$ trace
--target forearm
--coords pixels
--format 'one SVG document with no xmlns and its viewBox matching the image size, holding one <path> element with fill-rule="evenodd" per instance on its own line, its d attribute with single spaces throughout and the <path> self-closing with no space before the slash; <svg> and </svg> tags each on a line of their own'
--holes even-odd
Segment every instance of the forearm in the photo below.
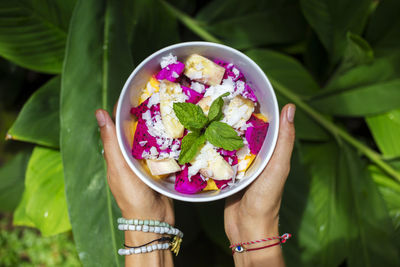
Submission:
<svg viewBox="0 0 400 267">
<path fill-rule="evenodd" d="M 129 267 L 134 266 L 155 266 L 168 267 L 173 266 L 172 252 L 168 249 L 166 250 L 158 250 L 147 253 L 143 253 L 130 255 L 125 256 L 125 266 Z M 139 246 L 149 242 L 150 241 L 160 238 L 163 235 L 152 233 L 147 233 L 132 231 L 125 231 L 125 244 L 131 246 Z"/>
</svg>

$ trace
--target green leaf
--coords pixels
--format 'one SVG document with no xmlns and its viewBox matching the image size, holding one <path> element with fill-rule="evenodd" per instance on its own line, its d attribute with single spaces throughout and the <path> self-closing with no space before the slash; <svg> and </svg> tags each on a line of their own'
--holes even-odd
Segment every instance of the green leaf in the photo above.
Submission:
<svg viewBox="0 0 400 267">
<path fill-rule="evenodd" d="M 126 0 L 123 2 L 127 5 L 124 7 L 126 26 L 134 62 L 138 64 L 149 55 L 162 48 L 180 42 L 177 19 L 162 5 L 161 5 L 159 0 L 136 0 L 134 1 Z"/>
<path fill-rule="evenodd" d="M 52 79 L 36 91 L 25 104 L 18 117 L 8 132 L 7 138 L 22 141 L 34 143 L 55 148 L 59 148 L 59 134 L 60 130 L 59 113 L 60 87 L 61 80 L 59 76 Z"/>
<path fill-rule="evenodd" d="M 358 65 L 367 64 L 372 62 L 374 58 L 373 50 L 368 43 L 362 38 L 358 35 L 349 32 L 347 35 L 347 43 L 342 60 L 341 64 L 336 72 L 336 74 L 345 72 L 350 69 Z"/>
<path fill-rule="evenodd" d="M 73 8 L 75 4 L 75 0 L 56 0 L 52 1 L 40 0 L 19 0 L 17 1 L 1 1 L 0 6 L 0 55 L 5 58 L 19 65 L 36 71 L 50 73 L 60 73 L 63 61 L 68 27 Z"/>
<path fill-rule="evenodd" d="M 230 1 L 217 0 L 211 2 L 198 12 L 197 19 L 204 29 L 222 40 L 228 45 L 240 49 L 251 48 L 257 46 L 273 44 L 283 44 L 290 43 L 302 40 L 305 36 L 306 28 L 306 24 L 297 1 L 242 1 L 238 0 Z"/>
<path fill-rule="evenodd" d="M 394 246 L 392 237 L 394 230 L 384 202 L 378 191 L 376 184 L 373 182 L 360 158 L 355 151 L 344 145 L 338 168 L 341 179 L 346 179 L 347 195 L 349 202 L 345 208 L 348 215 L 348 242 L 349 246 L 348 263 L 349 266 L 378 266 L 382 265 L 389 266 L 399 266 L 400 263 L 399 258 L 398 249 Z"/>
<path fill-rule="evenodd" d="M 33 152 L 29 161 L 26 173 L 25 188 L 23 199 L 17 209 L 14 219 L 14 224 L 19 225 L 25 225 L 25 221 L 30 221 L 35 227 L 39 229 L 44 236 L 48 236 L 53 235 L 70 230 L 71 227 L 68 216 L 64 184 L 63 169 L 60 152 L 55 150 L 40 147 L 36 147 Z M 23 216 L 29 217 L 27 220 Z"/>
<path fill-rule="evenodd" d="M 179 157 L 179 163 L 182 165 L 189 162 L 195 157 L 199 150 L 204 144 L 205 140 L 205 136 L 198 133 L 193 132 L 186 135 L 182 140 L 182 144 L 181 151 Z"/>
<path fill-rule="evenodd" d="M 232 127 L 225 123 L 214 121 L 207 128 L 205 132 L 205 138 L 213 145 L 230 151 L 239 149 L 239 148 L 243 147 L 243 140 L 236 132 Z"/>
<path fill-rule="evenodd" d="M 21 200 L 22 195 L 24 191 L 24 187 L 25 173 L 29 158 L 31 152 L 26 151 L 20 152 L 13 158 L 9 161 L 4 164 L 0 169 L 0 210 L 4 212 L 9 212 L 14 211 L 17 206 Z"/>
<path fill-rule="evenodd" d="M 331 61 L 333 64 L 337 63 L 342 56 L 346 46 L 346 35 L 349 31 L 357 34 L 361 34 L 363 30 L 369 13 L 369 9 L 371 4 L 371 0 L 347 1 L 349 0 L 301 0 L 300 2 L 304 15 L 311 26 L 316 33 L 330 55 Z"/>
<path fill-rule="evenodd" d="M 371 16 L 368 25 L 366 32 L 366 36 L 367 40 L 371 43 L 375 50 L 378 55 L 390 55 L 393 51 L 398 50 L 400 43 L 400 36 L 398 32 L 400 25 L 400 19 L 398 15 L 400 11 L 400 2 L 397 0 L 386 0 L 384 1 L 379 1 L 376 9 Z"/>
<path fill-rule="evenodd" d="M 400 156 L 400 144 L 399 140 L 400 132 L 400 108 L 383 114 L 372 116 L 367 117 L 366 121 L 375 141 L 382 153 L 386 156 L 391 157 L 395 157 Z"/>
<path fill-rule="evenodd" d="M 68 209 L 75 241 L 82 263 L 87 266 L 123 266 L 123 258 L 116 253 L 123 243 L 123 233 L 117 230 L 116 219 L 120 215 L 120 211 L 115 202 L 108 187 L 105 162 L 103 157 L 99 131 L 94 114 L 97 108 L 103 108 L 111 112 L 126 79 L 133 69 L 120 3 L 116 0 L 80 0 L 75 9 L 71 22 L 62 77 L 61 104 L 61 149 L 63 160 Z M 87 216 L 89 208 L 91 215 Z"/>
<path fill-rule="evenodd" d="M 174 103 L 173 105 L 173 109 L 177 117 L 182 125 L 186 128 L 192 131 L 200 130 L 204 128 L 208 122 L 207 118 L 204 114 L 200 106 L 192 104 L 193 103 Z"/>
<path fill-rule="evenodd" d="M 400 107 L 400 89 L 399 91 L 400 83 L 400 78 L 386 82 L 379 83 L 371 85 L 359 87 L 343 91 L 334 92 L 325 96 L 316 98 L 310 102 L 312 106 L 327 114 L 343 116 L 364 116 L 377 114 L 386 112 Z"/>
<path fill-rule="evenodd" d="M 222 120 L 221 119 L 223 115 L 222 110 L 224 103 L 224 102 L 222 98 L 229 95 L 229 93 L 225 93 L 213 101 L 210 107 L 210 109 L 208 113 L 208 120 L 209 122 Z"/>
<path fill-rule="evenodd" d="M 320 95 L 330 94 L 332 90 L 333 91 L 345 90 L 363 86 L 373 85 L 378 83 L 392 80 L 400 77 L 400 53 L 393 53 L 390 57 L 378 58 L 374 60 L 369 64 L 365 64 L 354 67 L 345 72 L 335 76 L 331 78 L 331 79 L 325 87 L 323 91 L 322 90 Z"/>
<path fill-rule="evenodd" d="M 375 165 L 371 165 L 367 168 L 370 174 L 377 185 L 382 196 L 385 201 L 387 208 L 392 219 L 393 224 L 396 230 L 400 230 L 400 185 L 396 182 L 390 177 L 389 177 L 380 169 Z M 400 161 L 396 161 L 395 164 L 397 167 L 397 169 L 400 169 Z"/>
<path fill-rule="evenodd" d="M 319 86 L 303 66 L 296 60 L 288 56 L 270 50 L 261 49 L 251 50 L 245 53 L 250 57 L 261 67 L 268 77 L 278 81 L 283 84 L 288 88 L 302 96 L 309 96 L 315 94 L 319 91 Z M 295 121 L 296 127 L 296 136 L 301 139 L 312 140 L 327 140 L 328 136 L 327 132 L 300 109 L 296 110 L 296 117 Z M 279 103 L 282 106 L 290 101 L 277 92 Z"/>
</svg>

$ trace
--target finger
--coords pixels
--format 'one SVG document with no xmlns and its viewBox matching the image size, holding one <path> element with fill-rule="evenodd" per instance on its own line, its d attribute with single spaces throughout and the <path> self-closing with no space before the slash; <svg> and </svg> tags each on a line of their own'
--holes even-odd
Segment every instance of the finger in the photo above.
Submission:
<svg viewBox="0 0 400 267">
<path fill-rule="evenodd" d="M 284 106 L 281 113 L 280 120 L 279 134 L 276 146 L 272 156 L 267 166 L 252 186 L 258 191 L 267 192 L 281 192 L 290 170 L 290 162 L 295 138 L 294 117 L 296 107 L 292 104 Z"/>
<path fill-rule="evenodd" d="M 116 116 L 116 112 L 118 104 L 118 101 L 117 101 L 114 106 L 113 111 L 113 118 L 115 121 Z"/>
<path fill-rule="evenodd" d="M 115 126 L 107 111 L 100 109 L 96 110 L 96 118 L 98 122 L 99 128 L 100 126 L 101 138 L 103 143 L 104 153 L 107 165 L 109 169 L 114 170 L 125 170 L 126 166 L 125 160 L 120 150 L 116 135 L 116 131 Z"/>
</svg>

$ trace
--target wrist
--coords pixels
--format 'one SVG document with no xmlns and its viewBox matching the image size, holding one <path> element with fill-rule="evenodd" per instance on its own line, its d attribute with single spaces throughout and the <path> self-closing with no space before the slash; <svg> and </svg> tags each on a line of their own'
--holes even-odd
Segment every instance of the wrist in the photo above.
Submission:
<svg viewBox="0 0 400 267">
<path fill-rule="evenodd" d="M 278 236 L 279 234 L 279 221 L 278 217 L 274 218 L 262 218 L 256 219 L 258 218 L 251 219 L 244 221 L 240 221 L 236 223 L 237 230 L 230 234 L 228 238 L 231 244 L 256 240 L 267 237 Z"/>
</svg>

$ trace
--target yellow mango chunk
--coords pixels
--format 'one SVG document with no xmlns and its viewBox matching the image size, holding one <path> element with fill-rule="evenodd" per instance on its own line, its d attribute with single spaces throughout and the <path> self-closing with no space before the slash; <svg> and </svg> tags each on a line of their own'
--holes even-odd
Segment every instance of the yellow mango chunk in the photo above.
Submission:
<svg viewBox="0 0 400 267">
<path fill-rule="evenodd" d="M 159 86 L 160 82 L 154 77 L 151 77 L 145 88 L 144 88 L 142 93 L 139 98 L 139 105 L 142 103 L 154 93 L 159 91 Z"/>
<path fill-rule="evenodd" d="M 242 169 L 237 171 L 240 172 L 245 172 L 247 170 L 254 160 L 256 156 L 255 154 L 249 154 L 251 155 L 246 155 L 242 160 L 238 159 L 238 163 L 240 167 L 240 162 L 243 160 L 243 161 L 247 161 L 247 163 L 245 167 Z"/>
<path fill-rule="evenodd" d="M 219 190 L 219 189 L 216 185 L 213 179 L 208 179 L 207 182 L 207 186 L 202 190 L 205 191 Z"/>
<path fill-rule="evenodd" d="M 265 122 L 268 122 L 268 118 L 264 115 L 260 113 L 253 113 L 254 116 L 259 119 Z"/>
</svg>

